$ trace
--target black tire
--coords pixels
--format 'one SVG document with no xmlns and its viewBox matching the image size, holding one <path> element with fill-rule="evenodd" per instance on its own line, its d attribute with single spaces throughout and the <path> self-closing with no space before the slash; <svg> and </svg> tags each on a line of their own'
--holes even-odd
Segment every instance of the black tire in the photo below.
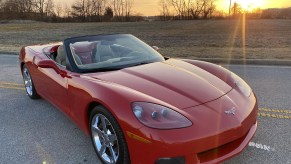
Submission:
<svg viewBox="0 0 291 164">
<path fill-rule="evenodd" d="M 96 153 L 100 160 L 103 164 L 107 164 L 111 163 L 104 160 L 101 156 L 96 145 L 96 143 L 93 137 L 94 132 L 93 131 L 93 124 L 97 125 L 97 127 L 102 128 L 102 123 L 99 125 L 96 124 L 98 118 L 102 116 L 103 118 L 103 116 L 108 120 L 110 124 L 106 124 L 106 126 L 110 132 L 114 132 L 116 136 L 117 140 L 115 144 L 114 144 L 116 147 L 116 143 L 118 148 L 114 149 L 115 150 L 119 149 L 118 150 L 118 157 L 116 162 L 112 162 L 115 164 L 130 164 L 130 160 L 128 150 L 127 144 L 123 133 L 121 128 L 118 123 L 114 117 L 107 109 L 102 106 L 96 106 L 92 111 L 90 115 L 89 124 L 90 134 L 93 145 Z M 101 139 L 102 137 L 101 137 L 98 132 L 98 135 L 100 139 L 99 140 L 104 140 L 103 144 L 104 143 L 106 142 L 105 139 Z M 109 147 L 105 147 L 106 151 L 105 152 L 109 151 Z M 96 135 L 97 134 L 95 130 L 95 137 Z"/>
<path fill-rule="evenodd" d="M 22 68 L 22 74 L 25 87 L 26 92 L 28 96 L 32 99 L 39 99 L 40 97 L 37 92 L 34 85 L 33 81 L 27 66 L 26 65 L 25 63 Z M 29 80 L 25 78 L 29 78 L 26 76 L 29 76 L 31 81 L 31 88 L 27 88 L 29 87 L 26 85 L 26 81 Z"/>
</svg>

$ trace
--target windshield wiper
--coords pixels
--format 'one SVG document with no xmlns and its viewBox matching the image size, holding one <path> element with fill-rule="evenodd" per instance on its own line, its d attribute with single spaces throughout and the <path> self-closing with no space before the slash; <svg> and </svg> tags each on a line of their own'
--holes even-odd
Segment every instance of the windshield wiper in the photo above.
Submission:
<svg viewBox="0 0 291 164">
<path fill-rule="evenodd" d="M 115 71 L 120 70 L 125 68 L 123 67 L 108 67 L 106 68 L 99 68 L 87 71 L 86 72 L 94 73 L 97 72 L 104 72 Z"/>
<path fill-rule="evenodd" d="M 131 67 L 143 65 L 152 63 L 154 62 L 139 62 L 141 63 L 137 63 L 130 65 Z"/>
</svg>

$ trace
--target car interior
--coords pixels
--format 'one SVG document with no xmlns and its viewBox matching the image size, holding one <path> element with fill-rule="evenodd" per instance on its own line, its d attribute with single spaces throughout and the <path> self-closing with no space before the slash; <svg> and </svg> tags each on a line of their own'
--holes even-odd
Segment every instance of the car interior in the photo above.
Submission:
<svg viewBox="0 0 291 164">
<path fill-rule="evenodd" d="M 60 46 L 59 46 L 57 51 L 57 55 L 55 59 L 55 61 L 61 65 L 65 66 L 66 64 L 66 56 L 63 45 L 62 45 Z"/>
<path fill-rule="evenodd" d="M 70 45 L 73 56 L 75 61 L 77 65 L 83 65 L 102 62 L 107 61 L 111 59 L 118 59 L 122 57 L 130 57 L 130 53 L 134 51 L 132 49 L 116 44 L 103 44 L 99 41 L 95 42 L 77 42 Z M 51 55 L 53 60 L 57 63 L 63 66 L 67 66 L 66 59 L 66 55 L 65 50 L 63 45 L 61 45 L 57 48 L 57 52 L 53 52 Z M 131 55 L 134 56 L 134 54 Z"/>
</svg>

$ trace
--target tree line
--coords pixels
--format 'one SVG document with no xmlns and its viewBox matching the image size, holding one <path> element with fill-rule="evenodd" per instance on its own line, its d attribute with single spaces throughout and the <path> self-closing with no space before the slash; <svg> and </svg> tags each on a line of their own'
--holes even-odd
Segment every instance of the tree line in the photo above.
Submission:
<svg viewBox="0 0 291 164">
<path fill-rule="evenodd" d="M 77 0 L 70 6 L 56 3 L 52 0 L 0 0 L 0 20 L 11 20 L 15 19 L 30 20 L 46 21 L 51 22 L 77 22 L 75 21 L 84 22 L 112 21 L 136 21 L 136 19 L 140 19 L 139 16 L 135 16 L 132 11 L 134 0 Z"/>
<path fill-rule="evenodd" d="M 229 12 L 224 11 L 217 8 L 215 4 L 217 0 L 159 0 L 160 12 L 159 20 L 184 20 L 207 19 L 213 19 L 211 18 L 219 19 L 223 19 L 227 18 L 234 19 L 240 19 L 243 15 L 247 18 L 252 19 L 291 19 L 291 8 L 266 9 L 263 10 L 259 8 L 256 8 L 251 11 L 243 9 L 239 3 L 235 2 L 230 5 Z"/>
<path fill-rule="evenodd" d="M 164 19 L 170 19 L 174 16 L 175 19 L 207 19 L 212 18 L 214 13 L 216 10 L 216 6 L 215 4 L 216 0 L 160 0 L 161 13 L 160 14 L 163 20 Z M 174 11 L 174 13 L 170 12 Z"/>
<path fill-rule="evenodd" d="M 140 15 L 133 12 L 133 8 L 134 0 L 76 0 L 72 5 L 57 3 L 53 0 L 0 0 L 0 20 L 13 20 L 17 19 L 26 20 L 32 20 L 52 22 L 91 22 L 114 21 L 135 21 L 148 20 Z M 239 18 L 243 13 L 249 18 L 278 18 L 291 19 L 290 8 L 282 9 L 274 9 L 266 10 L 256 9 L 252 11 L 244 11 L 242 7 L 238 3 L 234 3 L 231 5 L 229 13 L 226 13 L 222 10 L 218 10 L 215 4 L 217 0 L 159 0 L 157 6 L 160 10 L 160 15 L 152 18 L 155 20 L 192 20 L 196 19 L 229 18 Z"/>
</svg>

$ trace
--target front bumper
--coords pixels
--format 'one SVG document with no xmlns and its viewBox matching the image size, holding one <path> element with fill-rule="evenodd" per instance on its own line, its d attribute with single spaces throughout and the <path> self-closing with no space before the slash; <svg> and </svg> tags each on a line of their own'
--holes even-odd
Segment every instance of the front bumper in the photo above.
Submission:
<svg viewBox="0 0 291 164">
<path fill-rule="evenodd" d="M 208 151 L 202 152 L 197 154 L 197 162 L 195 163 L 218 163 L 226 160 L 238 154 L 243 151 L 243 150 L 248 144 L 254 135 L 257 129 L 257 121 L 252 127 L 248 133 L 244 136 L 236 140 L 221 146 Z"/>
<path fill-rule="evenodd" d="M 238 154 L 243 151 L 243 150 L 248 144 L 252 138 L 256 131 L 257 127 L 257 123 L 253 125 L 248 134 L 243 137 L 231 142 L 216 148 L 203 152 L 196 154 L 192 156 L 189 155 L 188 158 L 182 157 L 166 158 L 162 158 L 158 160 L 155 161 L 155 164 L 185 164 L 186 162 L 191 164 L 192 163 L 201 163 L 206 164 L 219 163 L 228 159 Z"/>
<path fill-rule="evenodd" d="M 257 128 L 257 117 L 258 107 L 255 95 L 253 94 L 248 98 L 244 98 L 235 91 L 232 91 L 225 96 L 215 101 L 200 106 L 187 109 L 189 114 L 187 117 L 193 121 L 193 126 L 188 128 L 169 130 L 157 130 L 144 127 L 133 132 L 150 142 L 146 143 L 127 137 L 128 145 L 130 153 L 131 162 L 135 164 L 151 163 L 155 163 L 159 164 L 160 159 L 185 159 L 180 161 L 184 161 L 188 164 L 205 163 L 218 163 L 228 159 L 240 153 L 248 144 L 255 133 Z M 234 105 L 237 110 L 236 116 L 224 114 L 225 110 Z M 234 102 L 233 100 L 239 98 L 239 101 Z"/>
</svg>

